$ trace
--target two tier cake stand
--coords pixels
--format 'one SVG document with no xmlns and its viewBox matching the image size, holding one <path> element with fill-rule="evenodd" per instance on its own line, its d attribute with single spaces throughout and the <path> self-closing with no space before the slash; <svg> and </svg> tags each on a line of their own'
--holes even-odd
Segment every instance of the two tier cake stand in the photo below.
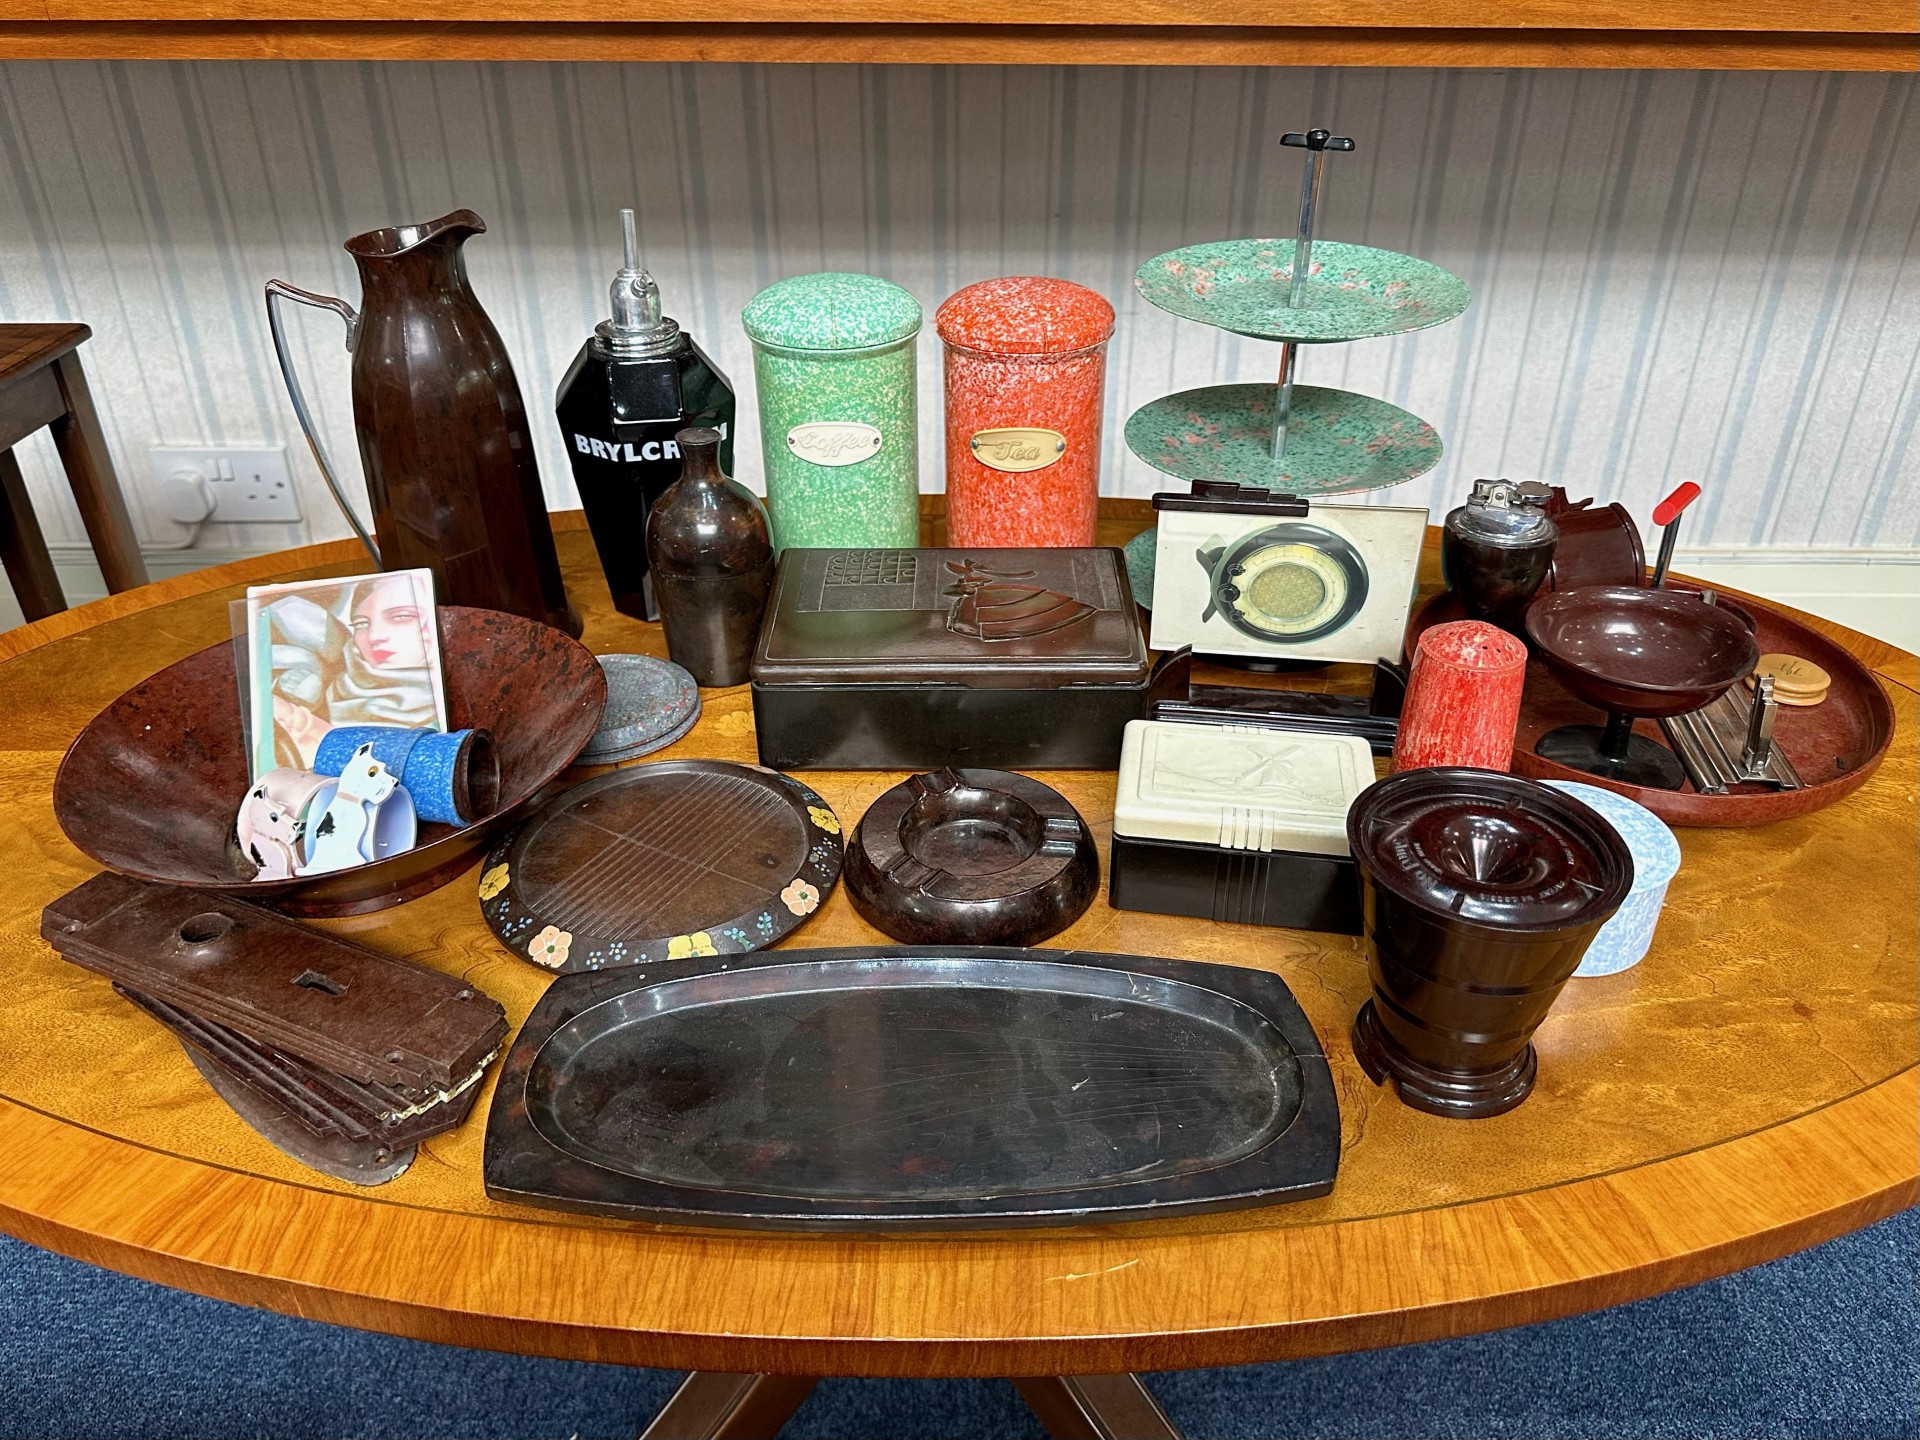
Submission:
<svg viewBox="0 0 1920 1440">
<path fill-rule="evenodd" d="M 1297 233 L 1292 239 L 1232 239 L 1187 246 L 1150 259 L 1136 271 L 1135 286 L 1146 301 L 1174 315 L 1280 346 L 1274 383 L 1215 385 L 1164 396 L 1135 411 L 1124 428 L 1129 450 L 1152 467 L 1183 482 L 1231 482 L 1304 498 L 1369 491 L 1400 484 L 1430 471 L 1441 458 L 1442 442 L 1431 424 L 1386 401 L 1349 391 L 1295 383 L 1301 347 L 1393 336 L 1440 324 L 1459 316 L 1471 297 L 1465 282 L 1446 270 L 1410 255 L 1356 244 L 1315 240 L 1324 162 L 1330 152 L 1352 152 L 1354 141 L 1317 129 L 1283 135 L 1282 144 L 1306 151 Z M 1150 530 L 1128 547 L 1130 569 L 1137 581 L 1150 580 L 1154 540 Z M 1150 604 L 1150 585 L 1135 587 Z"/>
</svg>

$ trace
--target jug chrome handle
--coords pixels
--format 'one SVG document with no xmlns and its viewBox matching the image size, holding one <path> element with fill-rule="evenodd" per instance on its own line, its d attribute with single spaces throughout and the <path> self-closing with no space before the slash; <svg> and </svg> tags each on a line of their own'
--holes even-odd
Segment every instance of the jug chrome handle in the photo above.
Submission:
<svg viewBox="0 0 1920 1440">
<path fill-rule="evenodd" d="M 297 418 L 322 477 L 344 516 L 378 567 L 382 563 L 379 550 L 351 506 L 324 451 L 295 372 L 286 339 L 278 301 L 287 300 L 336 312 L 346 324 L 346 348 L 351 354 L 358 338 L 359 316 L 345 300 L 306 291 L 275 278 L 266 282 L 265 293 L 270 329 L 278 363 Z"/>
</svg>

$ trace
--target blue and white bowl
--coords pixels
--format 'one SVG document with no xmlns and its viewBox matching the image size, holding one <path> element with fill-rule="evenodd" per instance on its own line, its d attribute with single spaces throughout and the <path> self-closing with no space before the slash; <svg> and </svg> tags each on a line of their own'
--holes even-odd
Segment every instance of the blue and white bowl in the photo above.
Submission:
<svg viewBox="0 0 1920 1440">
<path fill-rule="evenodd" d="M 1681 865 L 1681 849 L 1671 829 L 1648 809 L 1613 791 L 1577 782 L 1551 780 L 1546 782 L 1589 806 L 1612 825 L 1631 851 L 1635 872 L 1632 890 L 1613 917 L 1598 931 L 1574 973 L 1576 978 L 1616 974 L 1639 962 L 1650 947 L 1669 884 Z"/>
</svg>

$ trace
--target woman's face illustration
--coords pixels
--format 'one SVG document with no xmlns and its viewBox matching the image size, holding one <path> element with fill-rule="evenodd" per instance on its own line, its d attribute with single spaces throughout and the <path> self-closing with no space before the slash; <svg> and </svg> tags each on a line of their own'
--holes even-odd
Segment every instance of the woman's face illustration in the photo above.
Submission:
<svg viewBox="0 0 1920 1440">
<path fill-rule="evenodd" d="M 422 669 L 428 665 L 423 634 L 421 611 L 416 603 L 414 587 L 409 576 L 395 575 L 381 579 L 368 586 L 354 607 L 352 620 L 353 640 L 366 664 L 377 670 Z"/>
</svg>

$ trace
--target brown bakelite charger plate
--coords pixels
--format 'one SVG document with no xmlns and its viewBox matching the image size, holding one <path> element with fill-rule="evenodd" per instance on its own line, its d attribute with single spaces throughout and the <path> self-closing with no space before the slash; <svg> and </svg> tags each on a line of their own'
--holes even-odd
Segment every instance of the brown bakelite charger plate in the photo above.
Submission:
<svg viewBox="0 0 1920 1440">
<path fill-rule="evenodd" d="M 481 871 L 481 912 L 496 935 L 516 954 L 548 970 L 575 972 L 703 955 L 745 954 L 782 938 L 819 907 L 839 877 L 844 855 L 838 820 L 818 793 L 777 771 L 729 762 L 689 760 L 650 763 L 599 776 L 559 794 L 497 845 Z"/>
<path fill-rule="evenodd" d="M 969 1228 L 1127 1220 L 1311 1198 L 1331 1190 L 1339 1157 L 1338 1104 L 1323 1049 L 1283 981 L 1258 969 L 1124 955 L 985 947 L 887 947 L 781 951 L 562 977 L 546 990 L 504 1063 L 489 1118 L 483 1166 L 492 1198 L 638 1220 L 780 1229 Z"/>
<path fill-rule="evenodd" d="M 250 779 L 231 644 L 218 644 L 181 660 L 136 685 L 97 715 L 70 747 L 54 780 L 54 814 L 69 840 L 103 866 L 137 878 L 226 893 L 303 917 L 341 916 L 383 909 L 428 892 L 462 872 L 496 832 L 523 814 L 545 785 L 565 770 L 593 734 L 606 701 L 606 678 L 589 650 L 554 628 L 502 612 L 442 606 L 438 617 L 449 725 L 491 730 L 499 766 L 498 809 L 486 819 L 462 828 L 423 822 L 415 849 L 371 864 L 312 877 L 256 882 L 234 836 L 235 818 Z"/>
<path fill-rule="evenodd" d="M 1738 784 L 1722 795 L 1702 795 L 1686 783 L 1678 790 L 1620 784 L 1539 757 L 1534 748 L 1541 736 L 1569 724 L 1598 724 L 1601 718 L 1592 706 L 1571 694 L 1538 657 L 1528 668 L 1513 756 L 1513 772 L 1534 778 L 1565 780 L 1597 785 L 1633 799 L 1671 825 L 1717 827 L 1760 825 L 1820 810 L 1853 794 L 1878 768 L 1894 735 L 1893 706 L 1872 673 L 1838 643 L 1783 611 L 1756 598 L 1719 602 L 1750 624 L 1759 653 L 1789 653 L 1811 661 L 1832 676 L 1826 700 L 1814 707 L 1781 707 L 1773 737 L 1804 781 L 1800 790 L 1778 790 L 1755 784 Z M 1423 607 L 1409 627 L 1408 654 L 1426 627 L 1459 617 L 1444 593 Z M 1635 734 L 1664 744 L 1656 721 L 1642 721 Z"/>
<path fill-rule="evenodd" d="M 866 810 L 848 850 L 846 878 L 854 909 L 888 936 L 911 943 L 1033 945 L 1062 931 L 1089 907 L 1099 887 L 1098 858 L 1091 833 L 1073 806 L 1056 790 L 1024 775 L 991 769 L 948 768 L 912 777 L 884 793 Z"/>
</svg>

